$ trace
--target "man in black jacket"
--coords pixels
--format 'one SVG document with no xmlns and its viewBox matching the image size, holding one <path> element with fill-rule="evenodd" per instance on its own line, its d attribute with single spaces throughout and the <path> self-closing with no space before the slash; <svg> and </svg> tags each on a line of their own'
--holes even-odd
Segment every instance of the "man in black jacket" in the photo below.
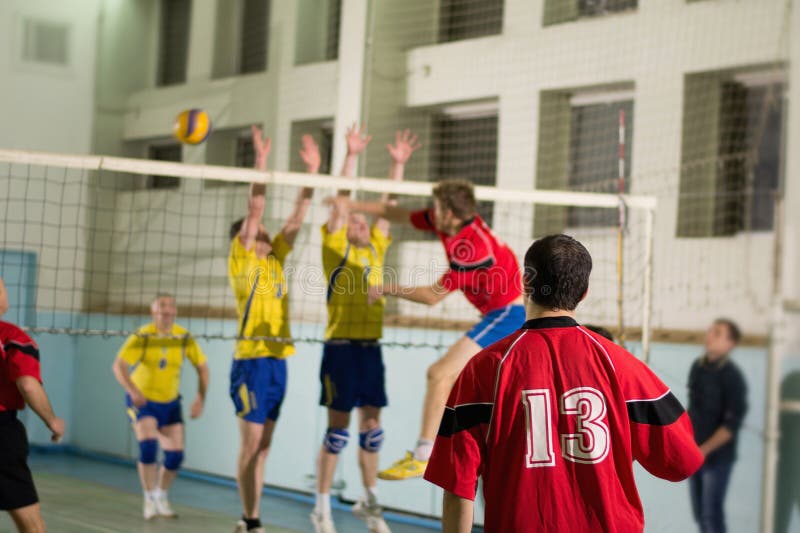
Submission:
<svg viewBox="0 0 800 533">
<path fill-rule="evenodd" d="M 689 402 L 688 413 L 692 423 L 696 441 L 706 458 L 705 465 L 689 480 L 694 517 L 703 533 L 724 533 L 726 529 L 724 515 L 724 499 L 736 453 L 738 431 L 747 410 L 747 388 L 742 372 L 730 358 L 730 352 L 739 342 L 741 333 L 737 325 L 729 319 L 716 319 L 706 333 L 705 354 L 693 363 L 689 378 Z"/>
</svg>

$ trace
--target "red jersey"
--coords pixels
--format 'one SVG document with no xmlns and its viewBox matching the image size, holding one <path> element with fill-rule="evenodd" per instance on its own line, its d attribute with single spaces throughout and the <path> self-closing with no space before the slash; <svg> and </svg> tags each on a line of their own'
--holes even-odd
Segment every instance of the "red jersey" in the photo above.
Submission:
<svg viewBox="0 0 800 533">
<path fill-rule="evenodd" d="M 25 403 L 16 385 L 16 380 L 23 376 L 32 376 L 41 382 L 41 375 L 38 346 L 22 329 L 8 322 L 0 321 L 0 411 L 21 410 L 25 408 Z"/>
<path fill-rule="evenodd" d="M 490 346 L 471 359 L 459 377 L 451 393 L 425 476 L 427 480 L 462 498 L 474 500 L 478 476 L 484 479 L 485 532 L 642 532 L 643 512 L 634 479 L 632 460 L 637 460 L 653 475 L 673 481 L 685 479 L 701 467 L 704 458 L 695 443 L 688 415 L 667 387 L 646 365 L 616 344 L 579 326 L 572 318 L 566 316 L 529 320 L 518 332 Z"/>
<path fill-rule="evenodd" d="M 449 263 L 449 269 L 440 280 L 440 284 L 449 292 L 461 290 L 469 301 L 484 315 L 490 312 L 508 305 L 518 298 L 522 293 L 521 273 L 517 259 L 513 251 L 497 237 L 485 222 L 477 215 L 465 223 L 455 236 L 450 236 L 437 230 L 433 222 L 433 211 L 429 209 L 411 213 L 410 222 L 417 229 L 435 232 L 443 243 Z"/>
</svg>

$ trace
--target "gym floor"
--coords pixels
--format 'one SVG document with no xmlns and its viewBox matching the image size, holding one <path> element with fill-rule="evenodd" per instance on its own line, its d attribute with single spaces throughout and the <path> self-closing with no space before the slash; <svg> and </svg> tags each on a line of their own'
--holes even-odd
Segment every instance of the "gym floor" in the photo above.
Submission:
<svg viewBox="0 0 800 533">
<path fill-rule="evenodd" d="M 179 516 L 175 519 L 156 519 L 145 523 L 141 516 L 141 493 L 135 468 L 131 464 L 89 458 L 69 453 L 33 452 L 30 461 L 49 531 L 58 533 L 177 532 L 200 531 L 219 532 L 232 531 L 240 512 L 238 495 L 234 483 L 229 480 L 209 480 L 188 473 L 178 479 L 170 492 L 170 500 Z M 292 533 L 313 531 L 308 516 L 313 506 L 312 496 L 267 488 L 262 499 L 262 519 L 269 533 Z M 436 521 L 388 513 L 386 518 L 393 533 L 411 533 L 436 531 L 440 527 Z M 334 519 L 339 533 L 367 532 L 364 523 L 352 516 L 347 505 L 337 501 L 334 508 Z M 0 531 L 13 531 L 13 526 L 8 516 L 3 513 L 0 517 Z"/>
</svg>

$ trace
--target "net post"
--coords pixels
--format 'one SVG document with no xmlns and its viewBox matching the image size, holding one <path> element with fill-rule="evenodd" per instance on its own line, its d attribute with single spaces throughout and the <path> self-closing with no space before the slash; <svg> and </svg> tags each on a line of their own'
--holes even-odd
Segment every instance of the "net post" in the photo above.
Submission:
<svg viewBox="0 0 800 533">
<path fill-rule="evenodd" d="M 619 121 L 618 186 L 619 203 L 618 212 L 617 251 L 617 303 L 618 323 L 617 323 L 619 343 L 624 347 L 626 338 L 624 320 L 624 234 L 626 222 L 626 218 L 624 198 L 625 172 L 625 114 L 624 109 L 619 109 Z"/>
<path fill-rule="evenodd" d="M 650 358 L 651 328 L 652 295 L 653 255 L 654 227 L 654 210 L 648 208 L 645 212 L 645 236 L 644 240 L 645 270 L 643 278 L 643 298 L 642 321 L 642 349 L 643 359 L 646 364 L 649 364 Z"/>
</svg>

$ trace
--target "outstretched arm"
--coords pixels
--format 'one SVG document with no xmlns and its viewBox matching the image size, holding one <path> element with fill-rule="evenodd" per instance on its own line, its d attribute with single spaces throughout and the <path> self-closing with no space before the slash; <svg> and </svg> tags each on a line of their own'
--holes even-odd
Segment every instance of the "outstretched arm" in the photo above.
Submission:
<svg viewBox="0 0 800 533">
<path fill-rule="evenodd" d="M 376 217 L 384 218 L 394 222 L 409 222 L 412 210 L 394 205 L 392 202 L 372 201 L 367 202 L 357 201 L 351 201 L 348 205 L 350 210 L 359 212 Z"/>
<path fill-rule="evenodd" d="M 392 283 L 381 286 L 370 286 L 368 289 L 368 302 L 371 304 L 375 302 L 382 296 L 387 295 L 398 297 L 410 301 L 427 305 L 435 305 L 446 297 L 450 292 L 438 281 L 430 286 L 405 286 Z"/>
<path fill-rule="evenodd" d="M 404 176 L 404 171 L 405 165 L 414 151 L 418 150 L 422 146 L 417 141 L 419 137 L 415 134 L 412 135 L 408 128 L 402 132 L 398 130 L 395 135 L 395 143 L 386 145 L 392 159 L 392 164 L 390 169 L 389 178 L 395 181 L 401 181 Z M 375 226 L 385 235 L 388 236 L 390 228 L 390 219 L 383 217 L 378 217 L 375 222 Z M 384 203 L 393 204 L 394 199 L 393 195 L 383 194 L 382 199 Z"/>
<path fill-rule="evenodd" d="M 248 212 L 240 231 L 239 236 L 241 242 L 245 249 L 250 249 L 253 245 L 255 241 L 263 215 L 265 207 L 265 199 L 266 185 L 259 183 L 252 183 L 250 186 L 248 200 Z M 268 137 L 264 137 L 261 129 L 254 125 L 251 128 L 255 157 L 255 161 L 254 168 L 258 170 L 266 170 L 268 157 L 271 151 L 271 139 Z"/>
<path fill-rule="evenodd" d="M 281 232 L 287 244 L 291 247 L 294 243 L 309 209 L 313 193 L 313 189 L 309 187 L 303 187 L 298 193 L 293 210 L 285 222 Z M 305 134 L 302 138 L 302 146 L 300 154 L 306 166 L 306 172 L 310 174 L 316 174 L 319 170 L 321 159 L 318 145 L 311 135 Z"/>
<path fill-rule="evenodd" d="M 346 131 L 347 153 L 341 172 L 341 176 L 348 177 L 353 177 L 356 171 L 358 156 L 365 150 L 372 138 L 371 136 L 364 133 L 364 124 L 359 128 L 355 123 Z M 337 191 L 337 196 L 331 203 L 331 208 L 328 223 L 328 232 L 334 233 L 344 226 L 350 211 L 349 208 L 349 200 L 350 190 L 341 189 Z"/>
</svg>

